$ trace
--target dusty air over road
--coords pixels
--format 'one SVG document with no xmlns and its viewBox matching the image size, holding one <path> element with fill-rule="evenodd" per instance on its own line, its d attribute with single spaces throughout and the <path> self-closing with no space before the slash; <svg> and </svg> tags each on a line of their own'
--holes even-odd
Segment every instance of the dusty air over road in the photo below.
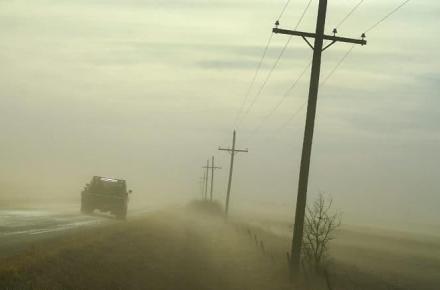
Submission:
<svg viewBox="0 0 440 290">
<path fill-rule="evenodd" d="M 0 289 L 56 290 L 60 289 L 187 290 L 285 290 L 439 290 L 440 281 L 440 186 L 438 182 L 440 157 L 440 40 L 438 35 L 440 1 L 392 0 L 387 1 L 345 0 L 177 0 L 169 1 L 61 0 L 4 0 L 0 2 L 0 133 Z"/>
</svg>

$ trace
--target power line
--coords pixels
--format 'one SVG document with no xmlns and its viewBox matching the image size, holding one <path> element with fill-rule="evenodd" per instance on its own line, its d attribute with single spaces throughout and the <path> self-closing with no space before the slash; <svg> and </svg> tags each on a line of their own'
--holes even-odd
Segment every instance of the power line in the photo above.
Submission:
<svg viewBox="0 0 440 290">
<path fill-rule="evenodd" d="M 281 12 L 278 18 L 278 21 L 281 20 L 281 19 L 290 3 L 290 0 L 287 0 L 287 1 L 283 7 Z"/>
<path fill-rule="evenodd" d="M 309 0 L 309 1 L 306 5 L 305 9 L 304 9 L 302 14 L 297 23 L 295 27 L 295 31 L 297 29 L 302 22 L 311 4 L 313 0 Z"/>
<path fill-rule="evenodd" d="M 258 64 L 250 84 L 246 92 L 245 96 L 239 109 L 236 116 L 234 123 L 236 126 L 242 112 L 248 99 L 254 85 L 259 72 L 266 55 L 272 39 L 273 37 L 273 33 L 271 32 L 269 38 L 263 51 L 263 53 Z"/>
<path fill-rule="evenodd" d="M 326 83 L 333 75 L 341 65 L 351 53 L 353 50 L 355 46 L 356 45 L 352 45 L 350 48 L 343 56 L 338 62 L 328 75 L 327 75 L 321 83 L 321 87 L 325 86 Z"/>
<path fill-rule="evenodd" d="M 365 33 L 367 33 L 371 31 L 376 28 L 376 27 L 387 19 L 399 10 L 409 2 L 412 0 L 407 0 L 405 1 L 404 1 L 399 5 L 387 14 L 377 22 L 371 26 L 366 30 L 365 29 Z"/>
<path fill-rule="evenodd" d="M 256 97 L 248 109 L 245 115 L 247 115 L 257 100 L 267 83 L 273 71 L 277 66 L 289 43 L 290 43 L 291 35 L 282 50 L 274 65 L 270 71 L 268 75 L 260 89 Z M 412 0 L 405 0 L 395 8 L 378 21 L 365 30 L 365 34 L 366 33 L 370 32 L 398 11 Z M 349 50 L 338 63 L 328 76 L 326 77 L 322 83 L 324 86 L 328 80 L 336 71 L 349 55 L 352 51 L 354 47 L 351 47 Z M 349 12 L 338 24 L 336 27 L 339 27 L 345 23 L 348 19 L 360 6 L 365 0 L 360 0 Z M 302 15 L 301 16 L 297 26 L 298 27 L 305 15 L 312 1 L 310 0 L 306 6 Z M 293 119 L 297 114 L 295 112 L 285 125 L 281 126 L 283 127 Z M 279 15 L 281 16 L 285 13 L 283 12 Z M 287 7 L 288 3 L 284 6 Z M 303 108 L 304 104 L 300 107 Z"/>
<path fill-rule="evenodd" d="M 340 28 L 341 25 L 345 23 L 348 19 L 359 7 L 365 0 L 360 0 L 360 2 L 353 7 L 349 12 L 336 26 L 336 28 Z"/>
<path fill-rule="evenodd" d="M 350 48 L 343 56 L 334 67 L 321 83 L 321 87 L 324 87 L 327 82 L 334 74 L 338 69 L 351 53 L 356 45 L 352 45 Z M 286 122 L 282 124 L 279 129 L 283 129 L 284 128 L 303 110 L 307 103 L 308 102 L 304 102 L 289 118 Z"/>
<path fill-rule="evenodd" d="M 259 131 L 264 124 L 275 112 L 277 110 L 296 87 L 299 82 L 308 70 L 311 65 L 311 60 L 304 68 L 300 74 L 295 80 L 293 83 L 283 95 L 282 97 L 272 110 L 266 115 L 263 118 L 260 123 L 254 130 L 252 133 L 252 135 Z"/>
<path fill-rule="evenodd" d="M 244 115 L 241 119 L 241 121 L 247 116 L 261 95 L 262 92 L 270 79 L 273 72 L 278 65 L 280 61 L 280 60 L 288 46 L 292 38 L 293 37 L 289 37 L 287 41 L 283 47 L 280 53 L 272 66 L 270 70 L 259 89 L 257 93 L 254 97 L 251 103 L 248 107 L 244 114 Z"/>
<path fill-rule="evenodd" d="M 283 97 L 271 111 L 267 114 L 256 128 L 251 134 L 252 135 L 259 131 L 264 124 L 281 105 L 290 93 L 296 86 L 298 82 L 302 77 L 305 73 L 310 65 L 310 62 L 308 65 L 294 82 L 292 86 L 287 90 Z M 330 79 L 339 67 L 342 64 L 352 51 L 354 48 L 354 44 L 347 52 L 339 61 L 337 64 L 322 82 L 321 85 L 324 86 L 329 79 Z M 336 27 L 338 28 L 347 21 L 347 20 L 360 6 L 365 0 L 360 0 L 347 14 L 338 24 Z M 298 110 L 294 112 L 290 118 L 280 127 L 283 128 L 299 114 L 307 103 L 303 103 Z M 302 18 L 304 16 L 304 12 L 303 14 Z"/>
<path fill-rule="evenodd" d="M 292 38 L 292 36 L 289 36 L 289 37 L 285 44 L 281 50 L 280 53 L 274 63 L 266 77 L 252 101 L 245 112 L 243 118 L 242 116 L 241 120 L 237 121 L 237 125 L 239 125 L 242 120 L 247 116 L 259 98 L 262 92 L 266 86 L 268 82 L 271 77 L 273 72 L 278 65 L 280 61 Z M 302 22 L 313 0 L 309 0 L 306 6 L 295 27 L 296 30 Z"/>
<path fill-rule="evenodd" d="M 263 51 L 262 57 L 261 57 L 254 74 L 250 84 L 247 90 L 244 98 L 237 113 L 234 123 L 234 127 L 238 126 L 241 115 L 254 85 L 260 70 L 263 62 L 265 58 L 273 36 L 272 31 Z M 286 10 L 289 5 L 291 0 L 287 0 L 287 1 L 283 7 L 277 21 L 279 23 Z M 309 2 L 306 6 L 306 8 L 300 18 L 298 22 L 296 27 L 298 27 L 302 21 L 312 1 L 313 0 L 309 0 Z M 279 59 L 284 54 L 285 49 L 290 41 L 290 38 L 286 43 L 281 52 Z M 269 79 L 272 73 L 273 69 L 278 65 L 279 60 L 278 59 L 273 67 L 271 72 L 269 74 Z M 265 84 L 263 84 L 263 90 L 264 88 Z M 268 80 L 264 82 L 267 83 Z"/>
<path fill-rule="evenodd" d="M 352 52 L 355 46 L 353 45 L 343 56 L 336 65 L 320 84 L 324 87 L 328 80 L 330 79 Z M 387 19 L 394 14 L 404 6 L 411 0 L 406 0 L 399 5 L 395 8 L 373 25 L 368 28 L 365 33 L 370 32 Z M 301 112 L 307 103 L 308 102 L 304 102 L 289 118 L 284 124 L 278 128 L 283 129 Z M 346 15 L 350 15 L 365 1 L 362 0 Z M 348 18 L 347 16 L 337 25 L 342 25 Z"/>
<path fill-rule="evenodd" d="M 307 103 L 307 101 L 305 102 L 290 116 L 288 120 L 279 127 L 279 130 L 284 129 L 290 122 L 294 120 L 297 115 L 303 110 Z"/>
<path fill-rule="evenodd" d="M 309 64 L 300 75 L 294 82 L 292 86 L 287 90 L 283 97 L 271 111 L 267 114 L 256 128 L 251 134 L 252 135 L 259 131 L 264 124 L 280 106 L 284 101 L 288 95 L 296 86 L 296 85 L 305 73 L 310 64 Z M 324 80 L 321 84 L 323 87 L 326 83 L 332 76 L 352 51 L 354 48 L 354 44 L 345 55 L 341 59 L 326 78 Z M 338 28 L 347 21 L 350 17 L 361 5 L 365 0 L 360 0 L 344 17 L 337 25 L 336 28 Z M 293 115 L 288 119 L 286 123 L 283 124 L 282 128 L 284 128 L 289 122 L 295 118 L 297 114 L 301 112 L 301 110 L 305 107 L 306 103 L 305 103 L 300 106 L 299 110 L 295 111 Z M 305 13 L 304 12 L 300 19 L 304 17 Z"/>
</svg>

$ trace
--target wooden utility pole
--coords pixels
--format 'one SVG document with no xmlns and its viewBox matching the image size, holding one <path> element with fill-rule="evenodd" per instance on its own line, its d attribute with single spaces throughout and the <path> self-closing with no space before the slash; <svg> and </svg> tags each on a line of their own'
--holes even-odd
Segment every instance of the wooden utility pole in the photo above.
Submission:
<svg viewBox="0 0 440 290">
<path fill-rule="evenodd" d="M 319 85 L 321 61 L 322 52 L 337 42 L 342 42 L 355 44 L 366 45 L 365 36 L 363 33 L 362 39 L 353 39 L 336 36 L 337 30 L 333 29 L 333 35 L 324 35 L 327 5 L 327 0 L 319 0 L 319 6 L 316 29 L 316 33 L 311 33 L 281 29 L 278 28 L 279 23 L 277 20 L 276 26 L 273 30 L 274 33 L 301 36 L 313 50 L 313 58 L 310 83 L 307 112 L 301 160 L 296 207 L 294 227 L 290 258 L 290 262 L 291 274 L 296 275 L 299 271 L 305 213 L 310 163 L 310 159 L 312 147 L 317 100 Z M 324 40 L 331 41 L 324 48 L 323 44 Z M 314 45 L 311 44 L 307 38 L 314 38 Z"/>
<path fill-rule="evenodd" d="M 233 133 L 232 148 L 223 148 L 219 147 L 219 150 L 223 151 L 227 151 L 231 153 L 230 166 L 229 175 L 227 193 L 226 197 L 225 210 L 225 215 L 227 218 L 229 208 L 229 204 L 231 189 L 234 161 L 236 151 L 237 152 L 243 152 L 247 153 L 248 149 L 241 150 L 235 149 L 236 141 L 236 132 L 234 129 Z"/>
<path fill-rule="evenodd" d="M 209 165 L 209 158 L 207 161 L 207 165 L 202 168 L 206 169 L 205 174 L 205 181 L 204 198 L 202 199 L 207 200 L 208 185 L 209 171 L 210 166 Z"/>
<path fill-rule="evenodd" d="M 206 173 L 204 169 L 203 174 L 203 175 L 204 176 L 200 177 L 200 186 L 201 198 L 203 201 L 204 197 L 204 191 L 205 185 Z"/>
<path fill-rule="evenodd" d="M 214 161 L 214 156 L 212 156 L 212 160 L 210 168 L 211 170 L 211 180 L 210 197 L 210 201 L 214 200 L 213 199 L 213 195 L 214 181 L 214 170 L 219 169 L 223 169 L 220 167 L 216 167 Z"/>
</svg>

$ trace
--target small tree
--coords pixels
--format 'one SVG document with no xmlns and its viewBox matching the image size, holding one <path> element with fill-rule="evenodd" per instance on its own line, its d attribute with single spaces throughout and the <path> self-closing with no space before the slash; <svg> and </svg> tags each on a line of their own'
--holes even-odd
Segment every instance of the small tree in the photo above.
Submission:
<svg viewBox="0 0 440 290">
<path fill-rule="evenodd" d="M 332 214 L 331 209 L 333 202 L 331 198 L 326 199 L 324 195 L 321 193 L 311 206 L 307 206 L 307 209 L 305 218 L 303 248 L 303 256 L 310 265 L 315 267 L 316 272 L 322 269 L 328 257 L 328 245 L 331 240 L 334 239 L 334 231 L 341 225 L 341 216 L 338 212 Z"/>
</svg>

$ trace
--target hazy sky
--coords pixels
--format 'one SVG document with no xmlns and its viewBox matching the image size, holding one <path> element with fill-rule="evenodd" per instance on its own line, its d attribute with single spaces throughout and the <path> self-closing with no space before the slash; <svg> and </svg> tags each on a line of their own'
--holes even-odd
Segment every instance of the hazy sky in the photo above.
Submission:
<svg viewBox="0 0 440 290">
<path fill-rule="evenodd" d="M 199 180 L 205 160 L 213 154 L 224 169 L 218 172 L 216 194 L 223 200 L 229 156 L 216 150 L 218 146 L 229 146 L 235 117 L 274 23 L 285 2 L 264 0 L 125 0 L 0 0 L 0 128 L 2 132 L 0 178 L 1 188 L 0 197 L 52 195 L 56 198 L 77 197 L 82 186 L 94 175 L 100 175 L 127 178 L 136 199 L 174 196 L 199 197 Z M 312 197 L 321 191 L 331 193 L 337 205 L 349 218 L 403 221 L 413 218 L 418 222 L 437 223 L 439 218 L 440 190 L 440 108 L 439 89 L 440 41 L 438 35 L 440 4 L 435 0 L 413 1 L 367 35 L 368 46 L 357 47 L 320 91 L 309 190 Z M 279 128 L 306 101 L 309 71 L 275 113 L 256 134 L 252 133 L 267 113 L 273 108 L 310 60 L 312 52 L 301 38 L 293 38 L 284 56 L 258 101 L 238 129 L 238 146 L 249 148 L 250 153 L 238 155 L 233 187 L 233 207 L 259 201 L 281 206 L 286 214 L 292 214 L 296 194 L 305 109 L 285 127 Z M 357 37 L 402 1 L 367 0 L 338 30 L 341 36 Z M 359 0 L 332 0 L 328 6 L 327 34 L 348 12 Z M 287 38 L 275 34 L 250 99 L 254 96 Z M 322 78 L 326 76 L 351 46 L 337 43 L 323 55 Z M 293 0 L 280 22 L 282 27 L 293 28 L 307 1 Z M 299 29 L 313 31 L 318 1 L 314 0 Z"/>
</svg>

